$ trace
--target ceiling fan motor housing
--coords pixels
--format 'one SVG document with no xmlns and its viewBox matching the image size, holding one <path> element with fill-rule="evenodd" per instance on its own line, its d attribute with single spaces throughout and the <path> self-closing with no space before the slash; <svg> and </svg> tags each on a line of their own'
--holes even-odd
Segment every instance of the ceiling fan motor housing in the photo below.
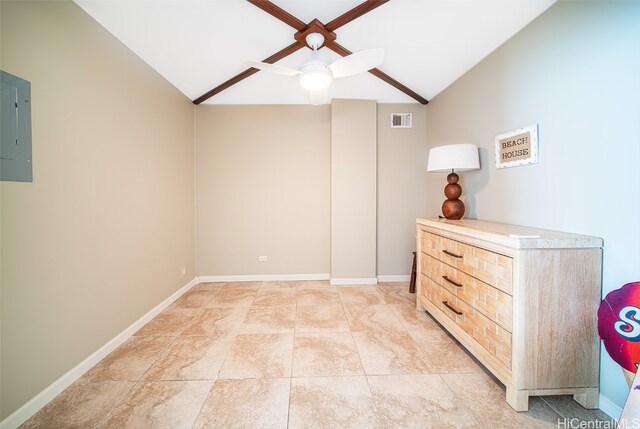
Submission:
<svg viewBox="0 0 640 429">
<path fill-rule="evenodd" d="M 310 59 L 305 62 L 300 68 L 301 74 L 299 78 L 300 84 L 305 88 L 309 90 L 318 90 L 326 88 L 331 84 L 333 77 L 330 69 L 327 67 L 328 63 L 318 52 L 314 50 L 311 55 Z"/>
</svg>

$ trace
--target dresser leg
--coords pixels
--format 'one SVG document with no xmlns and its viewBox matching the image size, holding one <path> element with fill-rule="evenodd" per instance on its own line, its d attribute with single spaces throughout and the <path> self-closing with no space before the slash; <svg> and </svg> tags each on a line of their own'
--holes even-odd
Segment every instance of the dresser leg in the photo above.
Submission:
<svg viewBox="0 0 640 429">
<path fill-rule="evenodd" d="M 516 411 L 521 412 L 528 411 L 529 407 L 529 394 L 527 390 L 517 390 L 507 385 L 506 392 L 506 400 L 509 405 Z"/>
<path fill-rule="evenodd" d="M 409 288 L 409 292 L 411 293 L 415 293 L 416 289 L 416 268 L 417 264 L 416 259 L 416 252 L 413 252 L 413 260 L 411 273 L 410 277 Z"/>
<path fill-rule="evenodd" d="M 584 393 L 578 394 L 573 395 L 573 399 L 585 408 L 588 409 L 597 409 L 599 405 L 599 388 L 587 388 Z"/>
</svg>

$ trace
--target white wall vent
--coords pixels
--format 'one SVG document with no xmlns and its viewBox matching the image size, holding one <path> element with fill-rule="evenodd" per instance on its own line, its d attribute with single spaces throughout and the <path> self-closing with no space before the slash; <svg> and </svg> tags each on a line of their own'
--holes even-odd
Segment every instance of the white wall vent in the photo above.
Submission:
<svg viewBox="0 0 640 429">
<path fill-rule="evenodd" d="M 412 128 L 412 113 L 391 113 L 391 128 Z"/>
</svg>

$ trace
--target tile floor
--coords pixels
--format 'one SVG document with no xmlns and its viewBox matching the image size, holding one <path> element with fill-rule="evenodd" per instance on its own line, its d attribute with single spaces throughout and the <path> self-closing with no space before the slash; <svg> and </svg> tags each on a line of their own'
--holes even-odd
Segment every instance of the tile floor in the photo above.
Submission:
<svg viewBox="0 0 640 429">
<path fill-rule="evenodd" d="M 326 282 L 251 282 L 200 284 L 190 290 L 24 424 L 22 428 L 136 428 L 198 429 L 212 428 L 559 428 L 558 420 L 592 421 L 609 419 L 603 412 L 584 410 L 568 396 L 532 398 L 528 413 L 515 413 L 506 403 L 504 389 L 426 314 L 415 311 L 415 295 L 408 293 L 407 283 L 389 283 L 376 286 L 331 286 Z"/>
</svg>

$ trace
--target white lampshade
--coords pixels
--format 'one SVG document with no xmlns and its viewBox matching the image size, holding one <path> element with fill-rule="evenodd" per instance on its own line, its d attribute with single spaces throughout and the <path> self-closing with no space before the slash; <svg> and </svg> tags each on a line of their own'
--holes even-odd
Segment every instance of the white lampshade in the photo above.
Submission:
<svg viewBox="0 0 640 429">
<path fill-rule="evenodd" d="M 427 170 L 430 172 L 450 172 L 454 170 L 462 172 L 465 171 L 476 170 L 480 168 L 479 163 L 478 148 L 472 144 L 452 144 L 431 148 L 429 152 Z"/>
</svg>

